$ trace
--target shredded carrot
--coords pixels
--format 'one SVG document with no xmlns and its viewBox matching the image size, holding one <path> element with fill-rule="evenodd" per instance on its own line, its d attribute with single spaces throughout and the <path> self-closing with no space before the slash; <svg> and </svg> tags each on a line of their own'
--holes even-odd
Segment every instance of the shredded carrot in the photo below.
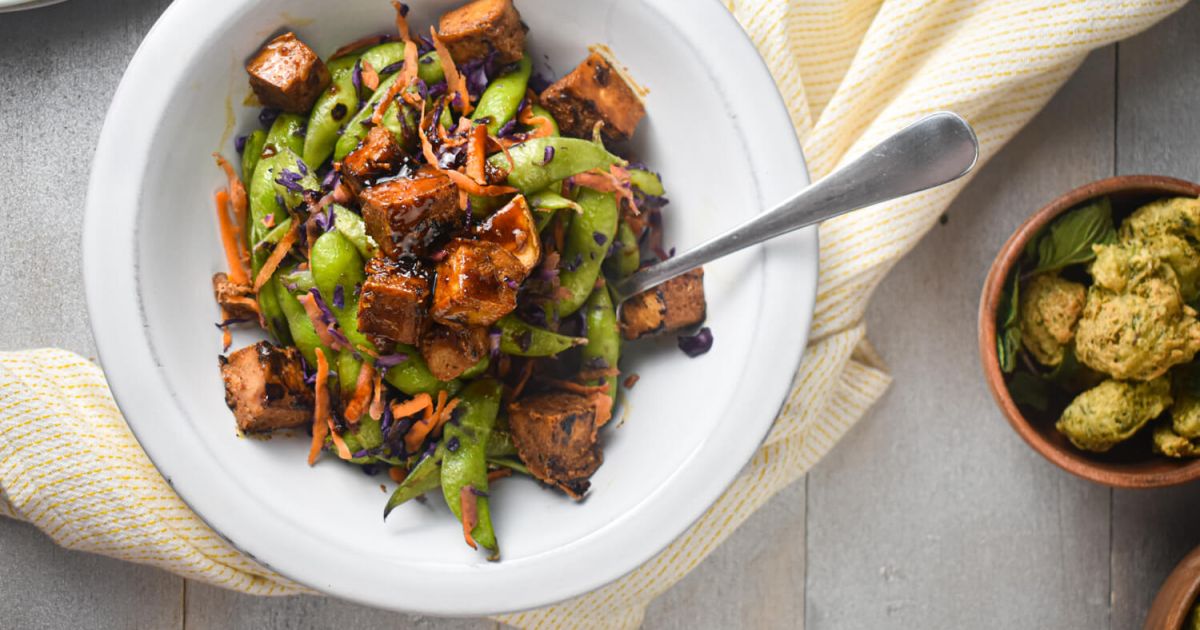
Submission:
<svg viewBox="0 0 1200 630">
<path fill-rule="evenodd" d="M 602 427 L 612 418 L 612 414 L 614 402 L 611 396 L 606 393 L 592 395 L 592 404 L 594 405 L 596 416 L 595 423 L 597 427 Z"/>
<path fill-rule="evenodd" d="M 512 171 L 515 166 L 515 161 L 509 150 L 509 147 L 495 137 L 490 136 L 486 137 L 489 143 L 495 144 L 504 155 L 507 163 L 507 167 L 503 173 L 503 177 L 507 178 L 508 174 Z"/>
<path fill-rule="evenodd" d="M 467 145 L 466 175 L 482 186 L 488 185 L 485 174 L 487 140 L 489 136 L 488 129 L 485 125 L 475 125 L 470 131 L 470 138 Z"/>
<path fill-rule="evenodd" d="M 610 368 L 583 370 L 576 374 L 578 378 L 586 381 L 603 378 L 619 376 L 620 370 L 614 367 L 608 367 Z"/>
<path fill-rule="evenodd" d="M 517 122 L 532 128 L 528 131 L 514 135 L 510 137 L 497 139 L 500 145 L 507 148 L 533 139 L 551 136 L 554 132 L 553 122 L 547 117 L 533 114 L 532 105 L 534 98 L 529 98 L 526 102 L 526 106 L 517 113 Z"/>
<path fill-rule="evenodd" d="M 375 374 L 373 388 L 374 386 L 374 395 L 368 410 L 368 413 L 372 419 L 377 421 L 381 419 L 384 409 L 382 377 L 384 372 L 378 370 Z"/>
<path fill-rule="evenodd" d="M 292 225 L 287 233 L 276 246 L 260 270 L 254 284 L 254 291 L 258 292 L 272 276 L 280 264 L 287 255 L 298 238 L 298 221 L 293 221 Z"/>
<path fill-rule="evenodd" d="M 333 425 L 332 416 L 328 420 L 330 436 L 335 446 L 339 458 L 345 460 L 349 460 L 353 458 L 353 456 L 340 434 L 338 433 Z"/>
<path fill-rule="evenodd" d="M 372 114 L 371 122 L 375 125 L 381 124 L 385 113 L 395 100 L 395 98 L 406 86 L 402 79 L 397 79 L 389 88 Z"/>
<path fill-rule="evenodd" d="M 307 293 L 297 297 L 297 301 L 301 304 L 313 325 L 318 337 L 323 344 L 333 349 L 339 349 L 343 344 L 330 332 L 328 324 L 324 321 L 323 314 L 312 295 Z"/>
<path fill-rule="evenodd" d="M 361 76 L 363 85 L 373 91 L 378 88 L 380 81 L 378 73 L 369 61 L 364 58 L 361 62 Z"/>
<path fill-rule="evenodd" d="M 459 98 L 451 100 L 459 102 L 459 111 L 464 115 L 469 115 L 474 109 L 470 101 L 470 97 L 464 77 L 459 72 L 448 50 L 435 30 L 431 25 L 430 32 L 434 47 L 437 52 L 446 78 L 447 86 L 449 94 L 456 94 Z"/>
<path fill-rule="evenodd" d="M 433 150 L 432 145 L 425 131 L 425 118 L 426 114 L 424 102 L 421 109 L 421 123 L 418 127 L 418 133 L 424 157 L 428 164 L 436 168 L 438 167 L 438 160 Z M 435 125 L 440 128 L 440 124 L 434 122 Z"/>
<path fill-rule="evenodd" d="M 484 186 L 476 182 L 466 175 L 460 172 L 452 170 L 442 170 L 460 189 L 472 194 L 480 196 L 500 196 L 519 192 L 518 189 L 508 186 Z"/>
<path fill-rule="evenodd" d="M 275 227 L 276 223 L 273 214 L 268 214 L 263 218 L 261 222 L 265 226 L 263 227 L 271 228 Z"/>
<path fill-rule="evenodd" d="M 488 473 L 488 479 L 489 483 L 504 478 L 506 478 L 512 475 L 512 470 L 507 468 L 503 468 L 501 469 L 495 470 Z"/>
<path fill-rule="evenodd" d="M 372 397 L 375 373 L 374 366 L 369 362 L 363 362 L 357 379 L 354 393 L 352 399 L 345 405 L 344 418 L 351 424 L 357 424 Z"/>
<path fill-rule="evenodd" d="M 398 0 L 392 0 L 391 4 L 394 8 L 396 12 L 395 23 L 398 34 L 406 42 L 412 40 L 410 28 L 406 18 L 406 9 L 403 3 Z"/>
<path fill-rule="evenodd" d="M 394 39 L 394 36 L 389 34 L 368 36 L 351 42 L 339 48 L 331 55 L 329 59 L 335 59 L 364 48 L 380 44 Z"/>
<path fill-rule="evenodd" d="M 411 400 L 403 402 L 393 402 L 391 407 L 393 416 L 397 420 L 411 416 L 423 411 L 431 408 L 433 404 L 432 397 L 427 393 L 420 393 Z"/>
<path fill-rule="evenodd" d="M 523 367 L 520 378 L 517 384 L 513 389 L 511 395 L 510 400 L 517 400 L 523 391 L 532 375 L 534 365 L 534 361 L 528 359 Z"/>
<path fill-rule="evenodd" d="M 471 485 L 466 485 L 460 491 L 460 506 L 464 538 L 467 544 L 473 549 L 478 549 L 476 542 L 472 536 L 472 532 L 478 522 L 478 513 L 477 498 L 473 491 Z"/>
<path fill-rule="evenodd" d="M 608 390 L 608 386 L 604 384 L 591 386 L 587 385 L 583 385 L 575 382 L 557 379 L 545 379 L 546 382 L 560 389 L 570 392 L 588 396 L 595 394 L 606 394 Z"/>
<path fill-rule="evenodd" d="M 635 373 L 629 375 L 623 382 L 625 389 L 632 389 L 636 383 L 640 380 L 640 376 Z"/>
<path fill-rule="evenodd" d="M 329 397 L 327 384 L 329 367 L 322 348 L 316 348 L 317 364 L 314 417 L 312 430 L 313 434 L 307 463 L 311 466 L 315 464 L 329 432 L 328 418 L 329 414 Z"/>
<path fill-rule="evenodd" d="M 389 477 L 396 483 L 403 483 L 408 476 L 409 472 L 405 467 L 394 466 L 389 469 Z"/>
<path fill-rule="evenodd" d="M 227 352 L 231 346 L 232 340 L 231 332 L 228 325 L 223 325 L 222 328 L 223 336 L 222 334 L 223 352 Z M 220 311 L 223 322 L 227 321 L 229 317 L 228 313 L 224 306 L 220 306 Z"/>
<path fill-rule="evenodd" d="M 244 285 L 249 284 L 248 274 L 241 258 L 241 253 L 237 233 L 232 225 L 226 208 L 229 200 L 229 195 L 225 190 L 221 190 L 216 193 L 215 198 L 220 234 L 229 272 L 229 280 L 235 284 Z"/>
<path fill-rule="evenodd" d="M 452 412 L 459 404 L 459 398 L 447 402 L 448 393 L 443 390 L 439 394 L 436 406 L 425 408 L 425 418 L 413 424 L 409 431 L 405 436 L 405 446 L 408 452 L 416 452 L 420 446 L 430 435 L 434 435 L 450 419 Z"/>
<path fill-rule="evenodd" d="M 236 223 L 236 232 L 239 237 L 238 242 L 241 242 L 241 232 L 242 226 L 246 225 L 246 219 L 248 211 L 248 201 L 246 189 L 230 163 L 219 152 L 212 154 L 227 177 L 230 197 Z"/>
<path fill-rule="evenodd" d="M 612 173 L 595 169 L 588 172 L 575 175 L 571 179 L 573 184 L 602 192 L 612 192 L 622 201 L 626 202 L 633 212 L 637 215 L 637 207 L 633 197 L 632 191 L 628 184 L 628 173 L 624 172 L 626 178 L 624 182 Z M 613 166 L 614 169 L 621 168 Z"/>
</svg>

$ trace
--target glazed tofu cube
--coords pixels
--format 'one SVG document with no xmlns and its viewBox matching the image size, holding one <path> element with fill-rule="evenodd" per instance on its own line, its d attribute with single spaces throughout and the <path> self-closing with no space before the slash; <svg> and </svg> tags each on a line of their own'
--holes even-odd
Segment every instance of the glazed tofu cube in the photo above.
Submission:
<svg viewBox="0 0 1200 630">
<path fill-rule="evenodd" d="M 489 352 L 489 340 L 488 329 L 484 327 L 460 327 L 435 324 L 426 331 L 421 338 L 420 349 L 432 374 L 441 381 L 449 381 L 457 378 L 484 358 Z"/>
<path fill-rule="evenodd" d="M 438 266 L 433 300 L 432 317 L 443 324 L 467 326 L 489 326 L 515 309 L 517 292 L 520 282 L 525 276 L 525 269 L 514 256 L 500 246 L 490 242 L 455 239 L 446 247 L 447 255 Z"/>
<path fill-rule="evenodd" d="M 581 499 L 590 486 L 589 478 L 602 465 L 603 457 L 598 442 L 595 405 L 587 398 L 573 393 L 549 393 L 526 398 L 509 405 L 509 420 L 515 445 L 521 458 L 535 477 L 544 482 L 558 487 L 575 499 Z"/>
<path fill-rule="evenodd" d="M 312 422 L 314 407 L 314 395 L 312 389 L 306 384 L 299 351 L 293 347 L 281 348 L 264 341 L 238 350 L 226 358 L 220 356 L 220 365 L 226 392 L 226 404 L 234 414 L 238 428 L 244 432 L 265 432 L 278 429 L 304 426 Z"/>
<path fill-rule="evenodd" d="M 415 257 L 405 257 L 397 261 L 377 255 L 369 261 L 365 269 L 367 277 L 361 288 L 358 317 L 359 328 L 363 333 L 380 336 L 393 341 L 416 345 L 426 327 L 431 289 L 429 273 Z"/>
<path fill-rule="evenodd" d="M 544 90 L 540 97 L 541 104 L 552 114 L 564 134 L 579 138 L 591 139 L 596 122 L 603 121 L 603 137 L 610 142 L 628 140 L 645 114 L 644 105 L 633 87 L 621 73 L 603 56 L 594 52 L 572 72 Z"/>
<path fill-rule="evenodd" d="M 307 113 L 317 98 L 329 85 L 331 80 L 330 73 L 320 58 L 291 32 L 287 32 L 268 42 L 245 66 L 251 87 L 263 105 L 295 113 Z"/>
<path fill-rule="evenodd" d="M 408 178 L 393 179 L 365 189 L 359 195 L 362 215 L 369 234 L 387 257 L 396 258 L 408 254 L 425 255 L 444 236 L 458 228 L 465 220 L 465 213 L 459 209 L 457 188 L 449 178 L 432 167 L 424 166 Z"/>
<path fill-rule="evenodd" d="M 538 265 L 541 255 L 541 245 L 534 218 L 525 197 L 517 196 L 509 203 L 475 227 L 475 234 L 479 239 L 495 243 L 514 255 L 521 263 L 527 275 Z"/>
<path fill-rule="evenodd" d="M 625 339 L 632 340 L 649 335 L 674 331 L 701 323 L 706 318 L 706 304 L 703 285 L 703 269 L 696 269 L 629 299 L 621 308 L 621 330 Z"/>
<path fill-rule="evenodd" d="M 213 290 L 215 300 L 224 310 L 227 317 L 231 319 L 258 320 L 258 315 L 257 301 L 252 286 L 248 284 L 243 285 L 231 282 L 225 273 L 216 273 L 212 279 Z"/>
<path fill-rule="evenodd" d="M 439 34 L 456 64 L 485 57 L 494 49 L 500 63 L 513 63 L 523 58 L 526 29 L 512 0 L 476 0 L 470 3 L 441 15 L 438 27 Z"/>
<path fill-rule="evenodd" d="M 341 176 L 353 193 L 357 195 L 367 188 L 374 185 L 378 179 L 394 176 L 411 163 L 392 133 L 383 125 L 371 129 L 359 147 L 345 157 L 341 164 Z"/>
</svg>

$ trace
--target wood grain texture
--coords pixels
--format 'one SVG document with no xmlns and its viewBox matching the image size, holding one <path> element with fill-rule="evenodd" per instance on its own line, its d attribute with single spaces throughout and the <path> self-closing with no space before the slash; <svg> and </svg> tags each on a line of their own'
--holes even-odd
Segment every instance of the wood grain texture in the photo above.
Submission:
<svg viewBox="0 0 1200 630">
<path fill-rule="evenodd" d="M 1081 630 L 1107 627 L 1109 491 L 1064 474 L 1030 450 L 1008 426 L 986 390 L 976 350 L 976 314 L 982 281 L 999 247 L 1027 215 L 1066 190 L 1111 173 L 1113 166 L 1113 94 L 1114 52 L 1112 47 L 1096 52 L 1033 123 L 991 162 L 952 206 L 945 224 L 935 228 L 881 286 L 868 315 L 869 331 L 897 380 L 880 405 L 813 470 L 808 478 L 807 629 L 1048 628 Z"/>
<path fill-rule="evenodd" d="M 1192 3 L 1153 29 L 1119 45 L 1117 92 L 1117 173 L 1154 173 L 1200 181 L 1200 52 L 1200 5 Z M 1193 548 L 1200 544 L 1200 483 L 1182 487 L 1148 492 L 1118 491 L 1113 493 L 1111 562 L 1112 582 L 1112 629 L 1140 628 L 1157 589 L 1175 565 Z"/>
</svg>

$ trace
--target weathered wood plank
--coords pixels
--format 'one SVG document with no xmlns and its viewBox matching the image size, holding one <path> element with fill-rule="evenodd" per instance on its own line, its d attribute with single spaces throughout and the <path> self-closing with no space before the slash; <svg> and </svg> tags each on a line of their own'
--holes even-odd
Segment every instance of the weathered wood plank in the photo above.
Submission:
<svg viewBox="0 0 1200 630">
<path fill-rule="evenodd" d="M 867 316 L 873 340 L 896 377 L 895 386 L 872 414 L 808 475 L 807 630 L 899 628 L 1105 628 L 1108 622 L 1109 491 L 1058 471 L 1025 445 L 1009 427 L 991 399 L 981 374 L 975 336 L 979 291 L 994 255 L 1015 227 L 1034 210 L 1067 189 L 1112 173 L 1114 52 L 1112 47 L 1096 52 L 1035 121 L 989 164 L 952 207 L 946 218 L 882 285 Z"/>
<path fill-rule="evenodd" d="M 1118 172 L 1164 174 L 1200 182 L 1200 119 L 1195 112 L 1200 99 L 1200 44 L 1195 35 L 1200 28 L 1200 5 L 1190 4 L 1155 28 L 1120 45 L 1118 54 L 1117 137 Z M 1118 491 L 1113 494 L 1112 557 L 1112 628 L 1140 628 L 1157 588 L 1176 563 L 1200 541 L 1200 483 L 1184 487 L 1155 491 Z"/>
<path fill-rule="evenodd" d="M 681 630 L 696 628 L 798 629 L 803 627 L 804 609 L 805 525 L 805 482 L 801 480 L 781 492 L 754 515 L 687 577 L 656 601 L 648 610 L 644 627 L 648 629 Z"/>
</svg>

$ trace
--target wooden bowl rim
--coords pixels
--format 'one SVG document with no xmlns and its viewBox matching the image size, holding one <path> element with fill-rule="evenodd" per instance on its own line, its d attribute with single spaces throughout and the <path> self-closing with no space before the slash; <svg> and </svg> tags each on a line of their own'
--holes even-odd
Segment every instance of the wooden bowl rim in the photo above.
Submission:
<svg viewBox="0 0 1200 630">
<path fill-rule="evenodd" d="M 1150 607 L 1144 626 L 1145 630 L 1182 630 L 1187 619 L 1200 594 L 1200 547 L 1197 547 L 1181 560 L 1164 581 Z"/>
<path fill-rule="evenodd" d="M 1173 486 L 1200 479 L 1200 458 L 1166 470 L 1144 472 L 1115 470 L 1092 460 L 1082 451 L 1064 447 L 1046 440 L 1022 414 L 1009 394 L 998 360 L 996 342 L 996 314 L 1006 279 L 1028 240 L 1060 214 L 1086 201 L 1110 194 L 1123 192 L 1200 197 L 1200 184 L 1170 177 L 1153 175 L 1125 175 L 1103 179 L 1083 185 L 1059 197 L 1030 216 L 1005 243 L 992 264 L 983 288 L 979 313 L 979 348 L 983 369 L 991 393 L 1011 426 L 1026 443 L 1045 458 L 1062 469 L 1081 478 L 1111 487 L 1138 489 Z"/>
</svg>

